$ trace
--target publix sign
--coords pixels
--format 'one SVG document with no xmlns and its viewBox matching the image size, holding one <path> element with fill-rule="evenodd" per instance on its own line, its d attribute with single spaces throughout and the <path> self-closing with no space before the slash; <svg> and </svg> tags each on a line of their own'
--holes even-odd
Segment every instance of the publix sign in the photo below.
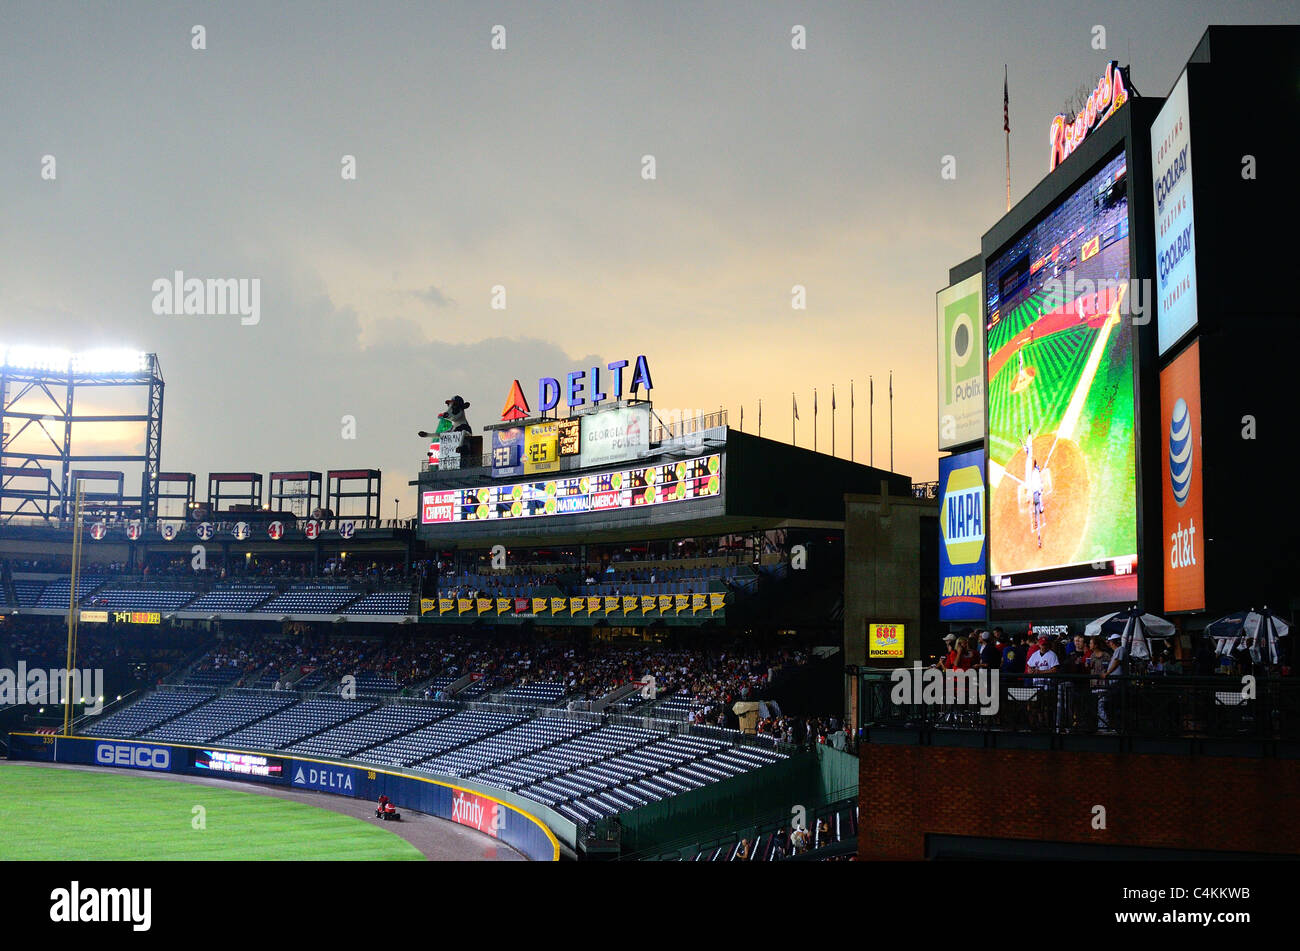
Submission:
<svg viewBox="0 0 1300 951">
<path fill-rule="evenodd" d="M 942 458 L 939 471 L 941 491 L 940 525 L 943 543 L 940 550 L 940 621 L 983 620 L 987 617 L 987 576 L 985 567 L 987 507 L 984 474 L 984 454 L 981 449 Z"/>
</svg>

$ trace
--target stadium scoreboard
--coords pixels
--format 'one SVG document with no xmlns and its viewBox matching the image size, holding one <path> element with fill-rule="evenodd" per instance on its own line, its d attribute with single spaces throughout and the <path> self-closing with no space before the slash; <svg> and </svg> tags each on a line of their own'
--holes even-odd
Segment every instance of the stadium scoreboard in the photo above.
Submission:
<svg viewBox="0 0 1300 951">
<path fill-rule="evenodd" d="M 422 494 L 421 523 L 426 525 L 494 520 L 510 520 L 639 508 L 719 496 L 721 492 L 721 455 L 713 454 L 659 465 L 600 472 L 550 480 L 517 482 L 463 489 L 426 491 Z"/>
</svg>

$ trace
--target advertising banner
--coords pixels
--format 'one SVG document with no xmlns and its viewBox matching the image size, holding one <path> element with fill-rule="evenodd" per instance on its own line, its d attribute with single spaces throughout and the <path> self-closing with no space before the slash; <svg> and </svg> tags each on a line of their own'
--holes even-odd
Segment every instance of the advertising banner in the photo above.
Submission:
<svg viewBox="0 0 1300 951">
<path fill-rule="evenodd" d="M 467 434 L 463 432 L 449 432 L 441 433 L 439 438 L 440 450 L 438 457 L 438 469 L 443 470 L 461 469 L 462 455 L 461 451 Z"/>
<path fill-rule="evenodd" d="M 868 623 L 868 657 L 872 658 L 901 660 L 904 656 L 905 647 L 904 624 L 892 624 Z"/>
<path fill-rule="evenodd" d="M 982 449 L 941 458 L 939 462 L 939 479 L 941 544 L 939 550 L 940 607 L 939 618 L 944 621 L 986 620 L 988 610 L 987 577 L 985 563 L 985 530 L 987 514 L 984 475 L 984 453 Z"/>
<path fill-rule="evenodd" d="M 612 464 L 637 458 L 638 454 L 649 449 L 650 410 L 646 404 L 594 412 L 581 418 L 581 465 L 585 467 Z"/>
<path fill-rule="evenodd" d="M 315 789 L 339 794 L 350 795 L 355 791 L 356 772 L 353 768 L 329 764 L 317 764 L 297 763 L 292 766 L 292 785 L 296 787 Z"/>
<path fill-rule="evenodd" d="M 1157 336 L 1159 352 L 1162 356 L 1197 324 L 1196 258 L 1188 84 L 1188 73 L 1184 71 L 1153 122 L 1150 131 L 1157 259 Z"/>
<path fill-rule="evenodd" d="M 523 457 L 524 453 L 524 431 L 522 427 L 510 427 L 512 428 L 492 430 L 491 463 L 494 478 L 524 475 Z"/>
<path fill-rule="evenodd" d="M 1199 341 L 1195 341 L 1160 373 L 1162 434 L 1165 442 L 1162 453 L 1162 501 L 1164 566 L 1163 571 L 1164 611 L 1171 612 L 1204 610 L 1205 603 L 1204 539 Z"/>
<path fill-rule="evenodd" d="M 486 797 L 460 789 L 452 789 L 452 821 L 474 828 L 481 832 L 497 837 L 504 814 L 498 814 L 499 804 Z"/>
<path fill-rule="evenodd" d="M 937 296 L 939 396 L 938 409 L 939 448 L 943 449 L 983 439 L 984 431 L 984 327 L 982 317 L 981 286 L 982 276 L 977 274 L 939 292 Z"/>
<path fill-rule="evenodd" d="M 555 422 L 534 423 L 525 427 L 523 466 L 525 474 L 553 472 L 558 471 L 560 467 L 557 426 Z"/>
</svg>

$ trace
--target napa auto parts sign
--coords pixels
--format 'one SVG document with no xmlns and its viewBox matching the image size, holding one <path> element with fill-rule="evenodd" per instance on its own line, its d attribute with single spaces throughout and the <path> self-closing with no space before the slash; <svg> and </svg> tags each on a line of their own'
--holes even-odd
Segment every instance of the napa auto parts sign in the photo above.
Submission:
<svg viewBox="0 0 1300 951">
<path fill-rule="evenodd" d="M 1115 61 L 1111 61 L 1085 104 L 1071 122 L 1063 115 L 1058 115 L 1052 120 L 1049 136 L 1051 155 L 1049 170 L 1053 170 L 1078 147 L 1083 140 L 1116 112 L 1128 100 L 1124 72 Z"/>
<path fill-rule="evenodd" d="M 505 813 L 497 802 L 489 798 L 459 789 L 453 789 L 452 820 L 496 837 L 503 825 Z"/>
</svg>

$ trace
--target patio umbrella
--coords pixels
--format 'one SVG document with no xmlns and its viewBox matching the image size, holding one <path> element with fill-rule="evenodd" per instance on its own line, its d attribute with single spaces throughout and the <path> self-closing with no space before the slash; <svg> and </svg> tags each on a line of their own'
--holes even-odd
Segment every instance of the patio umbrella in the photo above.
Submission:
<svg viewBox="0 0 1300 951">
<path fill-rule="evenodd" d="M 1166 619 L 1141 611 L 1135 606 L 1128 609 L 1106 615 L 1089 622 L 1084 631 L 1085 638 L 1098 637 L 1105 639 L 1116 633 L 1120 635 L 1126 658 L 1145 659 L 1151 656 L 1149 645 L 1150 639 L 1165 640 L 1175 633 L 1175 626 Z"/>
<path fill-rule="evenodd" d="M 1204 634 L 1216 640 L 1216 654 L 1230 655 L 1239 648 L 1247 645 L 1254 663 L 1277 664 L 1281 663 L 1278 638 L 1289 635 L 1289 624 L 1265 607 L 1262 611 L 1239 611 L 1214 621 L 1205 628 Z"/>
</svg>

